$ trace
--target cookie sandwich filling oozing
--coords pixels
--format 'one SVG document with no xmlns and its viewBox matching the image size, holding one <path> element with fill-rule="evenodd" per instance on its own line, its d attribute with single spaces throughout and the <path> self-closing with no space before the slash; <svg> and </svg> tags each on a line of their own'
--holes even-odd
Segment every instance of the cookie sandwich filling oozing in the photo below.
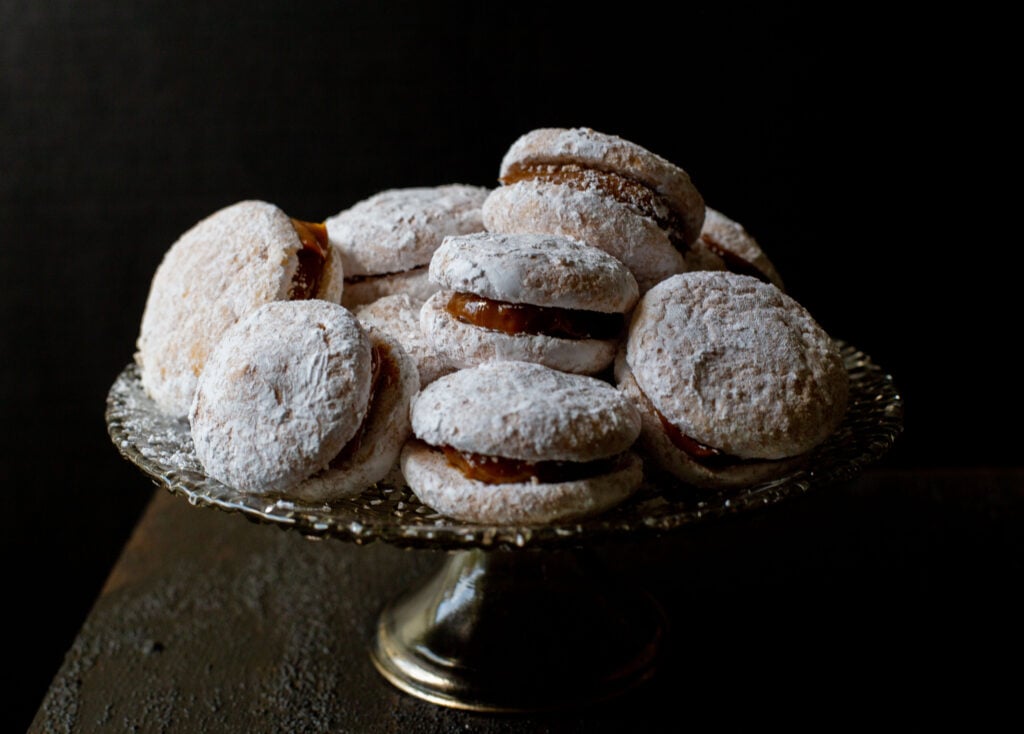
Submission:
<svg viewBox="0 0 1024 734">
<path fill-rule="evenodd" d="M 538 306 L 494 300 L 466 292 L 453 292 L 445 306 L 447 313 L 460 322 L 487 329 L 514 335 L 518 334 L 539 335 L 570 340 L 593 339 L 605 340 L 617 338 L 622 332 L 625 322 L 622 314 L 597 312 L 588 310 Z"/>
<path fill-rule="evenodd" d="M 744 258 L 726 249 L 717 241 L 706 233 L 702 233 L 700 238 L 705 247 L 720 258 L 723 262 L 727 270 L 737 274 L 751 276 L 769 284 L 773 283 L 766 273 Z"/>
<path fill-rule="evenodd" d="M 674 447 L 683 452 L 692 461 L 710 470 L 723 470 L 732 467 L 755 463 L 771 462 L 777 460 L 754 458 L 748 459 L 729 454 L 722 450 L 705 444 L 683 433 L 675 424 L 670 421 L 655 407 L 646 394 L 641 391 L 644 398 L 659 420 L 665 434 Z"/>
<path fill-rule="evenodd" d="M 382 273 L 349 276 L 344 279 L 346 284 L 354 284 L 377 281 L 395 277 L 396 276 L 411 276 L 419 273 L 428 271 L 429 264 L 425 264 L 412 267 L 406 270 Z"/>
<path fill-rule="evenodd" d="M 297 252 L 298 264 L 288 296 L 289 300 L 308 300 L 317 296 L 325 264 L 329 254 L 328 234 L 326 226 L 322 223 L 307 222 L 292 218 L 291 222 L 303 247 Z"/>
<path fill-rule="evenodd" d="M 463 451 L 450 446 L 439 447 L 449 464 L 467 478 L 490 484 L 500 484 L 534 482 L 546 484 L 581 480 L 614 472 L 623 465 L 624 454 L 585 462 L 564 461 L 560 460 L 532 461 L 513 459 Z"/>
<path fill-rule="evenodd" d="M 596 192 L 613 199 L 652 220 L 665 232 L 674 248 L 684 255 L 690 247 L 684 236 L 685 227 L 682 218 L 670 204 L 653 190 L 641 182 L 617 173 L 595 169 L 575 164 L 534 164 L 513 164 L 501 179 L 503 184 L 509 185 L 522 181 L 534 181 L 568 186 L 576 190 Z"/>
</svg>

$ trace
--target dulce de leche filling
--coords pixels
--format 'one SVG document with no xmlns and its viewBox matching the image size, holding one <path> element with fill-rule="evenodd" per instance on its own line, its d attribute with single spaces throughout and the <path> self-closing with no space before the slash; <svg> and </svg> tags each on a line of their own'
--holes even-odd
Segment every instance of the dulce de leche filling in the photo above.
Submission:
<svg viewBox="0 0 1024 734">
<path fill-rule="evenodd" d="M 315 297 L 318 291 L 325 263 L 329 253 L 328 234 L 325 224 L 301 221 L 293 218 L 291 222 L 303 247 L 297 252 L 298 264 L 288 296 L 289 300 L 307 300 Z"/>
<path fill-rule="evenodd" d="M 393 357 L 390 347 L 382 343 L 378 343 L 373 346 L 371 353 L 371 378 L 370 393 L 366 412 L 360 425 L 353 437 L 349 441 L 329 463 L 330 468 L 337 468 L 341 466 L 354 456 L 360 449 L 370 426 L 373 422 L 379 409 L 380 402 L 378 398 L 380 392 L 396 384 L 399 378 L 398 369 Z"/>
<path fill-rule="evenodd" d="M 590 168 L 576 164 L 518 164 L 512 165 L 501 180 L 506 186 L 526 179 L 548 183 L 566 185 L 581 191 L 596 191 L 638 211 L 641 215 L 653 220 L 667 235 L 674 248 L 685 254 L 689 247 L 683 236 L 684 226 L 682 219 L 667 201 L 643 183 L 616 173 Z"/>
<path fill-rule="evenodd" d="M 774 461 L 770 459 L 748 459 L 729 454 L 719 449 L 706 445 L 683 433 L 658 410 L 652 406 L 655 413 L 659 419 L 665 433 L 673 445 L 681 451 L 687 454 L 694 462 L 712 470 L 720 470 L 745 464 L 762 463 Z"/>
<path fill-rule="evenodd" d="M 412 274 L 428 270 L 429 265 L 419 265 L 403 271 L 398 271 L 360 275 L 347 276 L 344 278 L 345 282 L 350 284 L 367 282 L 401 275 Z"/>
<path fill-rule="evenodd" d="M 565 339 L 612 339 L 617 337 L 625 326 L 623 314 L 613 314 L 577 309 L 546 307 L 493 300 L 469 293 L 455 292 L 450 297 L 445 307 L 447 313 L 460 322 L 513 335 L 519 334 L 540 335 Z"/>
<path fill-rule="evenodd" d="M 622 460 L 622 455 L 585 462 L 578 462 L 554 460 L 532 462 L 461 451 L 450 446 L 442 446 L 447 462 L 465 477 L 490 484 L 522 483 L 536 480 L 541 483 L 555 483 L 579 480 L 610 473 L 618 467 Z"/>
<path fill-rule="evenodd" d="M 723 469 L 733 466 L 760 460 L 743 459 L 702 443 L 684 433 L 658 410 L 645 392 L 636 385 L 643 399 L 658 418 L 665 434 L 673 445 L 688 456 L 693 461 L 709 469 Z"/>
<path fill-rule="evenodd" d="M 684 434 L 659 411 L 654 409 L 666 435 L 674 446 L 685 453 L 695 462 L 712 469 L 718 469 L 742 463 L 743 459 L 728 454 L 718 449 L 702 443 Z"/>
<path fill-rule="evenodd" d="M 744 258 L 724 248 L 716 241 L 705 234 L 701 234 L 701 240 L 709 250 L 722 259 L 728 271 L 738 274 L 752 276 L 764 282 L 771 284 L 770 278 L 760 269 Z"/>
</svg>

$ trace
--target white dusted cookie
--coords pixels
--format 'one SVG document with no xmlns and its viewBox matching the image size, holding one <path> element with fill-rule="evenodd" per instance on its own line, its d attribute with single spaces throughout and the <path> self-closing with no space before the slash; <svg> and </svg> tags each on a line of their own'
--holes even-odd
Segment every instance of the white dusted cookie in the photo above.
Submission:
<svg viewBox="0 0 1024 734">
<path fill-rule="evenodd" d="M 420 380 L 415 362 L 398 341 L 375 327 L 368 328 L 373 351 L 374 372 L 367 413 L 357 433 L 329 463 L 327 467 L 287 490 L 288 497 L 307 502 L 328 502 L 357 495 L 371 485 L 385 478 L 397 466 L 401 450 L 411 433 L 409 409 L 411 400 L 419 388 Z"/>
<path fill-rule="evenodd" d="M 242 201 L 217 211 L 190 228 L 169 248 L 153 277 L 141 323 L 135 358 L 140 367 L 142 386 L 162 411 L 183 417 L 188 413 L 198 378 L 209 355 L 227 329 L 256 308 L 272 301 L 314 298 L 340 302 L 344 277 L 337 254 L 329 246 L 324 225 L 292 219 L 275 205 L 260 201 Z"/>
<path fill-rule="evenodd" d="M 785 291 L 783 280 L 755 238 L 739 223 L 710 207 L 706 207 L 706 215 L 700 236 L 687 253 L 686 259 L 689 270 L 728 270 L 735 273 L 748 275 L 773 284 Z"/>
<path fill-rule="evenodd" d="M 429 277 L 442 289 L 427 300 L 421 311 L 421 328 L 433 346 L 450 364 L 462 368 L 499 360 L 534 362 L 567 372 L 593 375 L 610 365 L 625 333 L 625 318 L 639 296 L 636 280 L 622 263 L 601 250 L 560 235 L 483 233 L 447 238 L 432 258 Z"/>
<path fill-rule="evenodd" d="M 700 234 L 704 213 L 703 199 L 683 169 L 631 141 L 587 128 L 538 128 L 518 138 L 503 156 L 499 178 L 503 185 L 495 189 L 483 204 L 483 220 L 488 231 L 557 233 L 582 240 L 615 256 L 631 270 L 643 292 L 664 278 L 687 269 L 684 254 Z"/>
<path fill-rule="evenodd" d="M 640 418 L 634 406 L 611 385 L 593 377 L 562 372 L 535 363 L 517 362 L 494 362 L 448 374 L 427 386 L 412 400 L 411 415 L 414 438 L 402 452 L 401 465 L 404 478 L 422 502 L 445 515 L 468 522 L 534 524 L 598 514 L 627 498 L 642 484 L 642 461 L 630 450 L 640 431 Z"/>
<path fill-rule="evenodd" d="M 328 218 L 325 222 L 330 240 L 340 253 L 345 276 L 345 289 L 342 304 L 350 308 L 396 293 L 406 293 L 414 298 L 425 299 L 437 289 L 428 280 L 427 269 L 433 252 L 447 235 L 464 234 L 483 231 L 481 207 L 490 189 L 466 184 L 447 184 L 442 186 L 397 188 L 379 192 Z"/>
<path fill-rule="evenodd" d="M 370 339 L 353 314 L 339 305 L 319 300 L 274 302 L 258 308 L 226 332 L 209 359 L 199 379 L 189 418 L 196 454 L 208 475 L 231 487 L 248 492 L 280 494 L 324 468 L 357 434 L 369 407 L 373 374 L 373 357 Z"/>
<path fill-rule="evenodd" d="M 837 345 L 803 306 L 774 286 L 748 276 L 722 271 L 699 271 L 676 275 L 647 292 L 635 309 L 623 358 L 616 361 L 616 375 L 622 390 L 634 400 L 645 420 L 640 444 L 661 467 L 697 487 L 732 486 L 781 476 L 835 431 L 845 414 L 848 397 L 848 376 Z"/>
<path fill-rule="evenodd" d="M 402 293 L 382 297 L 372 302 L 355 307 L 354 313 L 364 325 L 378 329 L 397 340 L 415 361 L 419 374 L 420 386 L 424 387 L 439 377 L 450 372 L 454 369 L 434 348 L 422 330 L 420 324 L 420 312 L 424 301 Z"/>
</svg>

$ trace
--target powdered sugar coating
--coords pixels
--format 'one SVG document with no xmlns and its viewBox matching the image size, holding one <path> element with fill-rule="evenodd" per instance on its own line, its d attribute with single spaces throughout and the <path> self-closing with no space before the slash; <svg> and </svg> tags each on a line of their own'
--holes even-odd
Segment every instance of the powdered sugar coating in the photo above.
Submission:
<svg viewBox="0 0 1024 734">
<path fill-rule="evenodd" d="M 359 494 L 371 485 L 385 478 L 397 464 L 402 447 L 411 434 L 409 407 L 411 399 L 419 388 L 419 377 L 414 361 L 396 340 L 378 330 L 371 328 L 367 331 L 374 346 L 384 345 L 383 356 L 391 365 L 383 367 L 385 374 L 373 396 L 365 421 L 365 432 L 359 440 L 358 448 L 344 460 L 333 459 L 326 469 L 288 489 L 287 496 L 304 502 L 329 502 Z"/>
<path fill-rule="evenodd" d="M 140 366 L 143 386 L 161 410 L 184 417 L 188 412 L 199 375 L 209 355 L 227 329 L 256 308 L 268 302 L 287 299 L 298 265 L 297 255 L 302 245 L 289 216 L 274 205 L 263 201 L 242 201 L 217 211 L 190 228 L 169 248 L 153 277 L 141 323 L 135 359 Z M 344 281 L 333 250 L 324 265 L 318 297 L 335 302 L 340 300 Z"/>
<path fill-rule="evenodd" d="M 354 435 L 366 413 L 372 366 L 369 338 L 354 316 L 340 305 L 317 300 L 275 302 L 260 307 L 225 333 L 201 374 L 188 418 L 197 455 L 208 475 L 238 490 L 257 493 L 281 493 L 325 466 Z"/>
<path fill-rule="evenodd" d="M 634 311 L 626 346 L 626 360 L 638 384 L 654 406 L 684 434 L 736 457 L 774 459 L 800 455 L 825 439 L 839 425 L 846 407 L 849 380 L 836 344 L 801 305 L 777 288 L 751 277 L 727 272 L 705 271 L 676 275 L 647 292 Z"/>
<path fill-rule="evenodd" d="M 462 521 L 489 524 L 535 524 L 581 518 L 598 514 L 624 501 L 640 487 L 643 478 L 642 461 L 630 451 L 626 456 L 624 465 L 616 471 L 586 479 L 552 483 L 529 482 L 500 484 L 489 484 L 466 477 L 448 463 L 442 452 L 411 441 L 403 450 L 401 457 L 402 472 L 411 489 L 424 504 L 445 515 Z"/>
<path fill-rule="evenodd" d="M 361 323 L 384 332 L 399 342 L 416 363 L 421 388 L 454 370 L 441 353 L 434 349 L 430 341 L 421 329 L 420 314 L 424 302 L 406 294 L 396 294 L 383 297 L 371 303 L 357 307 L 354 312 Z"/>
<path fill-rule="evenodd" d="M 429 268 L 431 280 L 446 290 L 470 293 L 494 300 L 548 307 L 590 310 L 605 313 L 629 312 L 640 296 L 635 278 L 620 261 L 601 250 L 561 235 L 524 233 L 502 234 L 489 232 L 447 237 L 435 253 Z"/>
<path fill-rule="evenodd" d="M 767 461 L 746 461 L 721 467 L 712 467 L 698 462 L 674 445 L 665 430 L 653 406 L 640 389 L 627 365 L 623 373 L 617 375 L 619 389 L 637 406 L 641 416 L 642 426 L 637 448 L 645 458 L 664 471 L 693 486 L 705 489 L 719 489 L 748 486 L 784 477 L 799 468 L 805 461 L 806 453 L 795 458 Z"/>
<path fill-rule="evenodd" d="M 704 215 L 704 201 L 685 170 L 643 147 L 620 137 L 581 127 L 577 128 L 542 128 L 531 131 L 518 138 L 504 155 L 500 169 L 500 177 L 503 181 L 515 166 L 543 164 L 575 164 L 621 175 L 644 184 L 669 202 L 683 222 L 683 235 L 686 242 L 691 244 L 699 235 Z"/>
<path fill-rule="evenodd" d="M 413 399 L 411 411 L 413 433 L 433 446 L 451 446 L 459 450 L 528 461 L 553 460 L 586 461 L 609 457 L 628 449 L 640 433 L 640 418 L 636 409 L 614 386 L 595 378 L 567 373 L 536 364 L 523 362 L 493 362 L 449 374 L 430 384 Z"/>
<path fill-rule="evenodd" d="M 483 221 L 488 231 L 500 233 L 547 233 L 563 235 L 604 251 L 622 262 L 634 275 L 641 294 L 668 276 L 686 271 L 686 264 L 682 254 L 673 246 L 667 234 L 654 220 L 642 215 L 628 206 L 600 193 L 542 181 L 527 180 L 496 188 L 483 203 Z"/>
<path fill-rule="evenodd" d="M 685 256 L 689 270 L 725 270 L 730 269 L 724 259 L 709 248 L 709 244 L 737 256 L 752 266 L 761 273 L 773 284 L 780 289 L 785 290 L 781 277 L 755 238 L 739 223 L 727 217 L 718 211 L 707 206 L 705 219 L 700 238 L 695 242 Z"/>
<path fill-rule="evenodd" d="M 482 231 L 481 205 L 489 192 L 487 188 L 462 184 L 449 184 L 435 187 L 414 187 L 384 190 L 327 219 L 326 224 L 331 242 L 339 248 L 346 277 L 397 273 L 428 264 L 433 253 L 446 235 Z"/>
<path fill-rule="evenodd" d="M 441 291 L 427 300 L 421 309 L 420 316 L 421 329 L 435 352 L 442 356 L 445 362 L 453 367 L 464 368 L 495 361 L 523 361 L 532 362 L 567 372 L 582 374 L 595 374 L 611 363 L 620 342 L 614 339 L 566 339 L 537 334 L 511 334 L 461 322 L 448 313 L 446 305 L 453 292 Z"/>
</svg>

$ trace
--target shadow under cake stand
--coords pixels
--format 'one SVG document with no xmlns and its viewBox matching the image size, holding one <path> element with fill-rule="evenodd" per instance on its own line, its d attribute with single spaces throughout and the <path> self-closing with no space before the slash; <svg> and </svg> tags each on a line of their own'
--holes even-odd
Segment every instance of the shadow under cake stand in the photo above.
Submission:
<svg viewBox="0 0 1024 734">
<path fill-rule="evenodd" d="M 162 487 L 194 504 L 240 513 L 253 520 L 291 528 L 307 536 L 336 538 L 363 544 L 379 540 L 402 547 L 450 551 L 440 569 L 387 604 L 380 615 L 370 656 L 382 675 L 401 690 L 442 706 L 481 711 L 539 711 L 589 703 L 617 695 L 648 679 L 655 672 L 668 624 L 657 602 L 642 590 L 608 572 L 591 550 L 597 543 L 656 536 L 709 519 L 768 506 L 812 489 L 851 479 L 887 452 L 903 429 L 903 405 L 891 377 L 856 348 L 840 343 L 850 380 L 850 405 L 842 426 L 813 455 L 805 467 L 786 478 L 731 491 L 698 493 L 669 479 L 649 479 L 629 501 L 595 518 L 540 526 L 498 526 L 469 524 L 445 518 L 419 502 L 397 473 L 354 498 L 320 506 L 242 493 L 206 476 L 194 452 L 187 421 L 163 415 L 143 391 L 135 364 L 126 366 L 109 390 L 106 414 L 109 436 L 122 455 Z"/>
</svg>

